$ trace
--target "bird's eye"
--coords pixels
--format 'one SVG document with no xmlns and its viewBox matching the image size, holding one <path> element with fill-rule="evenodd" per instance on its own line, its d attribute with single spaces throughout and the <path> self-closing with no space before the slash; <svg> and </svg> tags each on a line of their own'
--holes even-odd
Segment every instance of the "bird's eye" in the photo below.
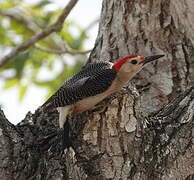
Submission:
<svg viewBox="0 0 194 180">
<path fill-rule="evenodd" d="M 137 60 L 131 60 L 131 64 L 137 64 Z"/>
</svg>

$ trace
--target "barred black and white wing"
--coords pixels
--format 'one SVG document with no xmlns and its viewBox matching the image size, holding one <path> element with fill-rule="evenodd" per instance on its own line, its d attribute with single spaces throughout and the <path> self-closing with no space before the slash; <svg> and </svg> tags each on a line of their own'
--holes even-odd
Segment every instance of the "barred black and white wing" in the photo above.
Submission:
<svg viewBox="0 0 194 180">
<path fill-rule="evenodd" d="M 77 74 L 65 82 L 63 86 L 52 96 L 48 100 L 44 105 L 43 104 L 44 109 L 49 109 L 53 107 L 62 107 L 76 103 L 78 101 L 88 97 L 94 96 L 98 94 L 102 93 L 108 89 L 111 85 L 116 76 L 116 71 L 113 69 L 111 64 L 107 62 L 101 62 L 97 63 L 89 64 L 85 67 Z"/>
</svg>

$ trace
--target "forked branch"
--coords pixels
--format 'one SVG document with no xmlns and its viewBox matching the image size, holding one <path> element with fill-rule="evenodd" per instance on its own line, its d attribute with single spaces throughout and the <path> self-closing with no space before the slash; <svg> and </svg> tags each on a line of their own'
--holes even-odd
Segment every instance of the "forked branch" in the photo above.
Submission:
<svg viewBox="0 0 194 180">
<path fill-rule="evenodd" d="M 36 34 L 29 39 L 25 41 L 24 42 L 13 49 L 6 55 L 0 59 L 0 67 L 1 67 L 7 63 L 8 63 L 10 59 L 18 55 L 22 52 L 26 50 L 30 47 L 34 45 L 35 45 L 35 43 L 43 39 L 51 34 L 51 33 L 61 31 L 64 22 L 67 17 L 75 5 L 78 1 L 79 0 L 70 0 L 66 7 L 63 10 L 61 14 L 57 20 L 54 24 L 49 26 L 42 31 Z"/>
</svg>

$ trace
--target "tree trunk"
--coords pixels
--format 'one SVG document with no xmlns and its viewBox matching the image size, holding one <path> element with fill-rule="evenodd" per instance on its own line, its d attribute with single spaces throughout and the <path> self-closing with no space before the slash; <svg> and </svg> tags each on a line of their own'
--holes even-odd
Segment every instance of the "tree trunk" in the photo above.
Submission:
<svg viewBox="0 0 194 180">
<path fill-rule="evenodd" d="M 99 31 L 95 45 L 88 62 L 100 60 L 113 60 L 129 54 L 148 55 L 165 54 L 165 58 L 147 66 L 121 91 L 108 98 L 99 104 L 97 108 L 81 114 L 70 120 L 70 134 L 72 141 L 72 146 L 63 153 L 57 150 L 58 145 L 43 149 L 38 140 L 43 139 L 48 132 L 57 130 L 54 125 L 57 125 L 58 117 L 57 111 L 46 115 L 38 109 L 34 114 L 28 113 L 24 121 L 16 126 L 11 125 L 1 111 L 0 116 L 0 155 L 1 163 L 0 180 L 6 180 L 15 179 L 19 180 L 30 179 L 65 179 L 82 180 L 86 179 L 105 180 L 125 180 L 129 179 L 136 180 L 194 180 L 194 174 L 194 87 L 191 87 L 194 81 L 194 20 L 194 2 L 190 0 L 159 0 L 155 1 L 149 0 L 145 1 L 139 0 L 103 0 Z"/>
</svg>

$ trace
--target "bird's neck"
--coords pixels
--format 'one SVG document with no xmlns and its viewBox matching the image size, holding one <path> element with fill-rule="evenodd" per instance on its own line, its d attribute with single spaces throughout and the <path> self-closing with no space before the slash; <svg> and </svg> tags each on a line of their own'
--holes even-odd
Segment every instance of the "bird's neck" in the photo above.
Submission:
<svg viewBox="0 0 194 180">
<path fill-rule="evenodd" d="M 134 77 L 136 73 L 132 72 L 134 71 L 128 72 L 120 71 L 117 73 L 117 77 L 118 81 L 121 81 L 119 82 L 123 84 L 123 85 L 127 83 L 129 81 Z"/>
</svg>

